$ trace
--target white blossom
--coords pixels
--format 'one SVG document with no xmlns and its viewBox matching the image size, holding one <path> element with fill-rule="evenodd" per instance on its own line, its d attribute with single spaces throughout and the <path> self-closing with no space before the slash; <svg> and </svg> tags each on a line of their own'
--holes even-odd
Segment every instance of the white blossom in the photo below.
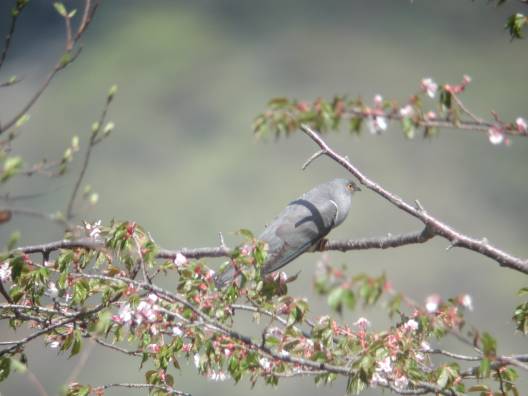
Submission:
<svg viewBox="0 0 528 396">
<path fill-rule="evenodd" d="M 371 326 L 371 322 L 367 319 L 363 317 L 360 317 L 357 321 L 353 323 L 354 325 L 364 329 Z"/>
<path fill-rule="evenodd" d="M 199 368 L 200 360 L 200 356 L 197 352 L 196 354 L 194 354 L 193 358 L 195 367 L 198 368 Z"/>
<path fill-rule="evenodd" d="M 3 282 L 9 280 L 11 276 L 11 270 L 10 266 L 9 261 L 5 261 L 0 267 L 0 280 Z"/>
<path fill-rule="evenodd" d="M 419 329 L 419 325 L 417 321 L 413 319 L 409 319 L 403 326 L 403 327 L 406 331 L 413 332 Z"/>
<path fill-rule="evenodd" d="M 210 370 L 207 375 L 208 379 L 215 381 L 224 381 L 230 377 L 223 371 L 218 371 Z"/>
<path fill-rule="evenodd" d="M 422 79 L 421 84 L 422 90 L 424 90 L 430 98 L 434 98 L 436 94 L 438 87 L 437 83 L 435 82 L 430 78 L 426 78 Z"/>
<path fill-rule="evenodd" d="M 175 326 L 172 328 L 172 332 L 173 336 L 181 337 L 184 333 L 180 326 Z"/>
<path fill-rule="evenodd" d="M 394 380 L 394 385 L 396 388 L 401 390 L 407 388 L 409 383 L 408 378 L 403 375 L 398 377 Z"/>
<path fill-rule="evenodd" d="M 187 263 L 187 259 L 182 253 L 178 252 L 175 257 L 173 263 L 174 261 L 175 266 L 178 268 L 186 264 Z"/>
<path fill-rule="evenodd" d="M 376 371 L 382 373 L 390 374 L 393 370 L 392 365 L 392 361 L 390 356 L 388 356 L 382 360 L 377 362 Z"/>
<path fill-rule="evenodd" d="M 488 131 L 488 136 L 489 140 L 493 145 L 497 145 L 501 144 L 504 140 L 504 135 L 501 130 L 494 126 L 492 126 Z"/>
<path fill-rule="evenodd" d="M 126 324 L 130 323 L 132 319 L 133 313 L 129 304 L 124 304 L 120 309 L 118 313 L 118 317 L 121 322 Z"/>
<path fill-rule="evenodd" d="M 388 383 L 387 379 L 378 372 L 374 372 L 374 373 L 371 378 L 370 383 L 371 386 L 386 386 L 389 384 Z"/>
<path fill-rule="evenodd" d="M 55 340 L 51 342 L 47 345 L 51 348 L 55 349 L 59 347 L 60 343 L 60 342 Z"/>
<path fill-rule="evenodd" d="M 99 220 L 92 224 L 88 223 L 85 223 L 85 229 L 88 233 L 89 236 L 94 239 L 99 237 L 101 232 L 101 220 Z"/>
<path fill-rule="evenodd" d="M 467 309 L 471 311 L 473 310 L 473 304 L 472 297 L 468 294 L 464 294 L 461 299 L 461 304 Z"/>
<path fill-rule="evenodd" d="M 414 114 L 414 110 L 412 106 L 408 104 L 409 105 L 403 106 L 405 107 L 400 108 L 399 112 L 402 117 L 409 117 L 413 115 Z"/>
<path fill-rule="evenodd" d="M 259 363 L 261 367 L 265 370 L 267 370 L 271 368 L 271 363 L 269 359 L 264 357 L 263 357 L 259 359 Z"/>
<path fill-rule="evenodd" d="M 424 352 L 428 352 L 432 350 L 431 346 L 430 345 L 430 344 L 425 341 L 422 341 L 420 347 L 421 345 L 421 350 Z"/>
<path fill-rule="evenodd" d="M 426 310 L 430 313 L 433 313 L 437 311 L 439 307 L 441 299 L 438 295 L 434 294 L 435 295 L 431 295 L 426 298 L 425 306 Z"/>
<path fill-rule="evenodd" d="M 515 122 L 516 126 L 518 131 L 522 133 L 526 133 L 528 129 L 528 126 L 526 122 L 522 117 L 518 117 Z"/>
<path fill-rule="evenodd" d="M 378 134 L 387 129 L 387 122 L 385 117 L 381 116 L 375 116 L 368 119 L 367 125 L 369 129 L 372 134 Z"/>
</svg>

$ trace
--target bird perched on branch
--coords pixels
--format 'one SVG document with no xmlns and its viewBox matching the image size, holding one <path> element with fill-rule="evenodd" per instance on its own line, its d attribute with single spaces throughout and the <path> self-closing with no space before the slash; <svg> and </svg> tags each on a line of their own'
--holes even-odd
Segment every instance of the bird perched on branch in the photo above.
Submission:
<svg viewBox="0 0 528 396">
<path fill-rule="evenodd" d="M 257 239 L 267 243 L 267 255 L 262 270 L 263 274 L 271 273 L 281 268 L 305 252 L 317 248 L 327 234 L 334 228 L 341 224 L 346 218 L 351 206 L 351 198 L 354 192 L 361 190 L 353 181 L 345 179 L 334 179 L 334 180 L 318 185 L 289 204 L 272 222 Z M 222 287 L 236 277 L 238 271 L 232 266 L 216 277 L 216 287 Z"/>
</svg>

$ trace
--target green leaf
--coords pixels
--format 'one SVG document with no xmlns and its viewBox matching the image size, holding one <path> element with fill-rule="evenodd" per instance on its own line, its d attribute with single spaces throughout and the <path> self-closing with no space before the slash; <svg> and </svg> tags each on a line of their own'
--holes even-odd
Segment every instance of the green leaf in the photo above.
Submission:
<svg viewBox="0 0 528 396">
<path fill-rule="evenodd" d="M 484 355 L 487 357 L 492 356 L 493 358 L 496 354 L 496 341 L 489 333 L 485 332 L 482 335 L 481 341 L 482 343 Z"/>
<path fill-rule="evenodd" d="M 525 288 L 521 288 L 518 292 L 518 296 L 523 296 L 528 295 L 528 287 L 523 287 Z"/>
<path fill-rule="evenodd" d="M 82 345 L 82 341 L 81 334 L 79 330 L 75 330 L 73 334 L 73 342 L 70 354 L 70 358 L 80 352 Z"/>
<path fill-rule="evenodd" d="M 9 376 L 11 367 L 11 359 L 8 357 L 4 357 L 0 358 L 0 382 L 4 380 Z"/>
<path fill-rule="evenodd" d="M 24 125 L 29 121 L 30 117 L 30 115 L 26 113 L 17 119 L 17 120 L 15 124 L 15 128 L 19 128 Z"/>
<path fill-rule="evenodd" d="M 440 95 L 440 102 L 443 107 L 443 108 L 448 110 L 451 109 L 452 105 L 452 96 L 450 92 L 445 90 L 446 89 L 442 89 Z"/>
<path fill-rule="evenodd" d="M 240 229 L 237 233 L 245 238 L 249 240 L 253 240 L 254 239 L 254 235 L 250 230 L 246 229 Z"/>
<path fill-rule="evenodd" d="M 112 100 L 116 93 L 117 93 L 118 88 L 119 87 L 115 84 L 111 86 L 108 93 L 108 97 L 107 97 L 109 101 Z"/>
<path fill-rule="evenodd" d="M 515 39 L 519 39 L 523 38 L 522 29 L 527 23 L 527 17 L 521 13 L 517 13 L 509 17 L 505 26 L 505 29 L 509 31 L 510 36 L 512 40 Z"/>
<path fill-rule="evenodd" d="M 53 5 L 56 10 L 61 16 L 65 17 L 67 16 L 67 12 L 65 7 L 62 3 L 56 2 Z"/>
<path fill-rule="evenodd" d="M 59 61 L 60 67 L 64 67 L 68 65 L 68 64 L 72 62 L 72 56 L 70 52 L 65 52 Z"/>
<path fill-rule="evenodd" d="M 5 159 L 4 163 L 3 172 L 0 178 L 1 183 L 6 181 L 16 174 L 22 167 L 23 163 L 22 158 L 18 156 L 12 156 L 14 157 L 9 157 Z"/>
<path fill-rule="evenodd" d="M 6 245 L 7 249 L 10 251 L 14 249 L 17 245 L 21 237 L 21 235 L 20 231 L 17 230 L 12 233 L 11 234 Z"/>
<path fill-rule="evenodd" d="M 490 376 L 491 364 L 489 359 L 485 358 L 484 359 L 483 358 L 479 367 L 479 378 L 487 378 Z"/>
<path fill-rule="evenodd" d="M 345 289 L 341 288 L 342 287 L 337 287 L 330 292 L 327 298 L 327 302 L 330 307 L 337 312 L 340 313 L 342 312 L 343 300 L 345 292 Z"/>
<path fill-rule="evenodd" d="M 406 117 L 402 118 L 402 127 L 405 137 L 409 139 L 413 139 L 415 135 L 415 128 L 412 119 L 409 117 Z"/>
</svg>

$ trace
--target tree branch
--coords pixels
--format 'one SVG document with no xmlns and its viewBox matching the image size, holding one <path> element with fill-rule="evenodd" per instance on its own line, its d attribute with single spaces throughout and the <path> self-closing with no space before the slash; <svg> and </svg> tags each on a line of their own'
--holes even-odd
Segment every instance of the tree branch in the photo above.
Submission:
<svg viewBox="0 0 528 396">
<path fill-rule="evenodd" d="M 5 38 L 4 47 L 0 56 L 0 68 L 1 68 L 7 56 L 10 47 L 11 41 L 15 31 L 17 21 L 23 9 L 26 7 L 27 3 L 20 2 L 16 1 L 15 5 L 11 12 L 11 22 L 9 30 Z"/>
<path fill-rule="evenodd" d="M 113 99 L 113 94 L 109 94 L 106 99 L 106 101 L 102 111 L 96 128 L 92 132 L 87 149 L 85 155 L 81 170 L 74 186 L 70 199 L 69 199 L 66 211 L 66 219 L 71 220 L 74 216 L 73 209 L 78 192 L 88 167 L 93 147 L 96 145 L 98 136 L 102 129 L 105 121 L 109 106 Z"/>
<path fill-rule="evenodd" d="M 191 394 L 189 393 L 177 390 L 169 386 L 149 384 L 143 383 L 114 383 L 112 384 L 108 384 L 95 387 L 93 388 L 103 390 L 108 389 L 113 387 L 117 387 L 133 389 L 139 389 L 160 390 L 166 392 L 171 395 L 182 396 L 191 396 Z"/>
<path fill-rule="evenodd" d="M 465 235 L 430 215 L 422 208 L 418 205 L 414 207 L 395 194 L 385 189 L 381 186 L 370 179 L 344 157 L 338 154 L 321 138 L 319 134 L 305 124 L 301 124 L 300 129 L 317 144 L 325 154 L 343 167 L 359 180 L 361 184 L 373 191 L 385 199 L 398 208 L 421 221 L 430 231 L 434 235 L 438 235 L 450 241 L 452 247 L 461 247 L 479 253 L 492 259 L 499 263 L 500 265 L 523 273 L 528 275 L 528 260 L 516 257 L 488 243 L 485 239 L 479 240 Z"/>
</svg>

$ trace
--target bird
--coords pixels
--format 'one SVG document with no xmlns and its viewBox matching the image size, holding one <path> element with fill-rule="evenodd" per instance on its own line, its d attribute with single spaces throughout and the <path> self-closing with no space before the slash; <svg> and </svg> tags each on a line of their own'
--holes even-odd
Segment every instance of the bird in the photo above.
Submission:
<svg viewBox="0 0 528 396">
<path fill-rule="evenodd" d="M 346 218 L 351 207 L 351 198 L 354 193 L 361 190 L 353 181 L 341 177 L 318 185 L 287 205 L 264 230 L 257 239 L 266 243 L 267 247 L 267 255 L 262 267 L 262 274 L 265 275 L 276 271 L 288 264 L 306 251 L 315 250 L 332 229 L 343 223 Z M 231 266 L 215 277 L 216 287 L 221 288 L 236 278 L 239 272 L 234 266 Z"/>
</svg>

